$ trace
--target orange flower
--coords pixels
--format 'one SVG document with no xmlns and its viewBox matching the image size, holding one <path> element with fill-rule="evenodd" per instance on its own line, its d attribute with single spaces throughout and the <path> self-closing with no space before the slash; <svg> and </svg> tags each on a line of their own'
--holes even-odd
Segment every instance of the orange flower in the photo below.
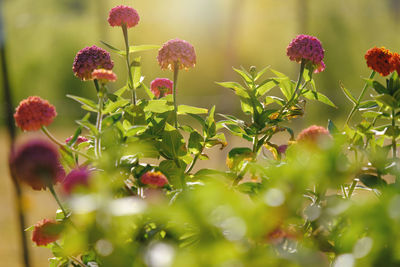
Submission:
<svg viewBox="0 0 400 267">
<path fill-rule="evenodd" d="M 14 118 L 18 127 L 25 131 L 34 131 L 38 130 L 43 126 L 47 126 L 51 124 L 53 120 L 57 115 L 55 107 L 48 102 L 49 101 L 44 100 L 37 96 L 30 96 L 28 99 L 22 100 L 16 109 L 14 116 Z"/>
<path fill-rule="evenodd" d="M 165 176 L 165 175 L 158 171 L 154 172 L 153 171 L 149 171 L 142 175 L 140 179 L 141 183 L 148 185 L 152 187 L 162 187 L 168 184 L 168 180 Z"/>
<path fill-rule="evenodd" d="M 399 75 L 400 75 L 400 55 L 397 53 L 393 53 L 393 55 L 391 59 L 391 64 L 393 68 L 394 69 L 396 70 Z"/>
<path fill-rule="evenodd" d="M 32 235 L 32 241 L 36 243 L 36 245 L 41 246 L 45 246 L 49 244 L 50 243 L 54 242 L 58 239 L 60 235 L 61 225 L 55 221 L 50 219 L 44 219 L 35 224 L 34 229 Z"/>
<path fill-rule="evenodd" d="M 387 76 L 388 75 L 396 69 L 392 63 L 392 59 L 393 53 L 383 47 L 379 48 L 378 47 L 374 47 L 374 48 L 369 49 L 365 55 L 365 58 L 367 62 L 368 67 L 377 72 L 381 75 L 383 76 Z"/>
</svg>

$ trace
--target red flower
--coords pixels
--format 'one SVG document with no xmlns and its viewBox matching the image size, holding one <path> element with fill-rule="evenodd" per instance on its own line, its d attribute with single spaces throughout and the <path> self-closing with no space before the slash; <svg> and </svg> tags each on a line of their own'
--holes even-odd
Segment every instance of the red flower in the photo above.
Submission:
<svg viewBox="0 0 400 267">
<path fill-rule="evenodd" d="M 141 176 L 140 181 L 144 184 L 149 185 L 153 187 L 162 187 L 168 184 L 168 180 L 165 175 L 158 171 L 156 172 L 147 172 Z"/>
<path fill-rule="evenodd" d="M 77 53 L 74 60 L 73 65 L 73 71 L 76 77 L 77 77 L 84 81 L 88 80 L 92 80 L 92 74 L 93 70 L 101 68 L 111 70 L 115 63 L 111 60 L 110 55 L 107 51 L 94 45 L 93 46 L 84 48 Z"/>
<path fill-rule="evenodd" d="M 64 178 L 65 173 L 59 161 L 59 156 L 56 146 L 55 148 L 51 142 L 40 140 L 32 140 L 18 148 L 10 157 L 10 166 L 13 173 L 18 180 L 29 185 L 35 190 L 42 190 L 51 185 L 55 184 Z"/>
<path fill-rule="evenodd" d="M 365 55 L 366 62 L 368 67 L 377 72 L 382 76 L 386 76 L 395 70 L 395 66 L 393 65 L 392 60 L 393 53 L 383 47 L 379 48 L 375 47 L 368 50 Z"/>
<path fill-rule="evenodd" d="M 75 145 L 79 145 L 81 143 L 89 141 L 86 137 L 82 136 L 78 136 L 78 137 L 75 142 Z M 69 136 L 71 137 L 68 137 L 65 141 L 66 145 L 67 144 L 72 140 L 73 136 Z"/>
<path fill-rule="evenodd" d="M 295 61 L 300 63 L 303 60 L 310 62 L 314 65 L 315 69 L 314 72 L 317 73 L 321 72 L 325 69 L 325 65 L 323 61 L 324 55 L 324 50 L 321 43 L 317 37 L 306 35 L 298 35 L 291 41 L 287 48 L 287 55 L 291 61 Z"/>
<path fill-rule="evenodd" d="M 114 82 L 117 80 L 117 76 L 116 75 L 112 70 L 101 69 L 97 69 L 93 71 L 91 75 L 92 77 L 92 79 L 96 79 L 100 81 L 99 82 L 104 84 L 108 82 Z"/>
<path fill-rule="evenodd" d="M 64 192 L 68 195 L 78 186 L 88 186 L 88 183 L 90 175 L 90 171 L 86 168 L 78 168 L 80 169 L 75 169 L 70 172 L 65 178 L 62 183 L 62 187 Z"/>
<path fill-rule="evenodd" d="M 173 82 L 170 80 L 166 78 L 157 78 L 151 82 L 150 87 L 150 88 L 154 95 L 158 98 L 163 97 L 165 96 L 173 93 Z"/>
<path fill-rule="evenodd" d="M 397 53 L 393 53 L 391 60 L 391 62 L 392 68 L 396 70 L 399 75 L 400 75 L 400 55 Z"/>
<path fill-rule="evenodd" d="M 111 9 L 108 20 L 109 24 L 114 27 L 117 26 L 121 26 L 125 25 L 128 29 L 137 25 L 140 19 L 139 15 L 137 11 L 131 7 L 122 5 L 120 5 Z"/>
<path fill-rule="evenodd" d="M 37 96 L 31 96 L 26 99 L 21 101 L 16 109 L 14 116 L 15 122 L 16 120 L 16 125 L 25 131 L 34 131 L 39 130 L 43 126 L 47 126 L 51 124 L 53 120 L 57 115 L 55 107 L 48 102 L 49 101 L 44 100 Z"/>
<path fill-rule="evenodd" d="M 326 137 L 330 137 L 330 134 L 328 130 L 321 126 L 313 125 L 309 127 L 300 132 L 300 133 L 297 138 L 297 141 L 300 142 L 317 143 L 319 139 Z"/>
<path fill-rule="evenodd" d="M 32 235 L 32 241 L 36 243 L 37 246 L 45 246 L 59 239 L 61 230 L 61 225 L 55 221 L 50 219 L 43 219 L 35 224 L 34 229 Z"/>
</svg>

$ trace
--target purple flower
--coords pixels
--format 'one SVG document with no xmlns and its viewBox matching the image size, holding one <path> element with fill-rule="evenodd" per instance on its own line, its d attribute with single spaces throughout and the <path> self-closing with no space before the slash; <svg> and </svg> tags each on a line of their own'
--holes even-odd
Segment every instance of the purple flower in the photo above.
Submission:
<svg viewBox="0 0 400 267">
<path fill-rule="evenodd" d="M 73 67 L 74 75 L 83 80 L 92 80 L 92 74 L 93 70 L 101 68 L 103 69 L 110 70 L 113 68 L 114 64 L 110 57 L 110 54 L 105 50 L 94 45 L 93 46 L 84 48 L 77 53 L 74 60 Z"/>
<path fill-rule="evenodd" d="M 88 183 L 90 175 L 90 171 L 85 167 L 81 168 L 80 168 L 72 170 L 65 178 L 62 183 L 62 187 L 64 192 L 68 195 L 78 186 L 88 186 Z"/>
<path fill-rule="evenodd" d="M 320 72 L 325 69 L 325 65 L 323 61 L 324 55 L 324 49 L 323 49 L 320 41 L 316 37 L 307 35 L 299 35 L 292 40 L 287 48 L 287 55 L 291 61 L 295 61 L 300 63 L 303 60 L 310 62 L 314 65 L 315 69 L 314 73 L 315 72 Z"/>
<path fill-rule="evenodd" d="M 21 146 L 10 156 L 10 167 L 17 180 L 27 184 L 35 190 L 41 190 L 55 184 L 64 178 L 65 174 L 64 170 L 61 165 L 59 159 L 59 154 L 56 147 L 53 144 L 43 140 L 38 139 L 36 140 L 32 140 Z"/>
</svg>

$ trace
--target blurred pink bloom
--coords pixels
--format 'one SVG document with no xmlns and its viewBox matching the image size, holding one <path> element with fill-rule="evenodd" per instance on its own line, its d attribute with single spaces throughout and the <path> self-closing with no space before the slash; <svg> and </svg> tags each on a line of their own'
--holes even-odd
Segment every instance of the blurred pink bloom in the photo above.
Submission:
<svg viewBox="0 0 400 267">
<path fill-rule="evenodd" d="M 112 70 L 100 69 L 96 69 L 91 73 L 92 79 L 96 79 L 99 80 L 100 83 L 114 82 L 117 80 L 117 76 L 116 75 Z"/>
<path fill-rule="evenodd" d="M 148 185 L 152 187 L 162 187 L 168 184 L 168 180 L 165 176 L 165 175 L 158 171 L 156 172 L 149 172 L 151 171 L 147 172 L 141 176 L 140 181 L 144 184 Z"/>
<path fill-rule="evenodd" d="M 59 154 L 56 147 L 50 142 L 39 139 L 37 140 L 32 140 L 17 148 L 10 158 L 10 166 L 17 180 L 27 184 L 35 190 L 41 190 L 55 184 L 63 179 L 65 175 L 65 172 L 59 160 Z"/>
<path fill-rule="evenodd" d="M 304 60 L 308 61 L 315 65 L 316 68 L 314 72 L 320 72 L 325 69 L 325 65 L 323 61 L 324 55 L 324 49 L 323 49 L 320 41 L 316 37 L 307 35 L 299 35 L 292 40 L 287 48 L 287 55 L 291 61 L 295 61 L 300 63 L 303 59 Z"/>
<path fill-rule="evenodd" d="M 47 126 L 51 124 L 53 120 L 57 115 L 55 107 L 46 100 L 44 100 L 37 96 L 31 96 L 26 99 L 21 101 L 16 109 L 14 116 L 14 118 L 18 127 L 25 131 L 34 131 L 39 130 L 43 126 Z"/>
<path fill-rule="evenodd" d="M 89 140 L 86 137 L 82 136 L 78 136 L 78 137 L 75 142 L 75 145 L 77 145 L 84 142 L 86 142 Z M 69 143 L 72 140 L 73 136 L 68 137 L 65 141 L 65 143 Z"/>
<path fill-rule="evenodd" d="M 172 94 L 173 90 L 173 82 L 170 80 L 166 78 L 157 78 L 151 82 L 150 87 L 151 90 L 156 97 L 157 98 L 163 97 L 167 95 Z"/>
<path fill-rule="evenodd" d="M 317 143 L 319 139 L 323 138 L 330 137 L 330 134 L 328 130 L 321 126 L 313 125 L 301 131 L 297 138 L 298 143 L 299 142 L 306 143 Z"/>
<path fill-rule="evenodd" d="M 90 171 L 85 167 L 81 168 L 80 168 L 72 170 L 65 178 L 62 183 L 62 187 L 64 192 L 68 195 L 78 186 L 88 186 L 88 182 L 90 177 Z"/>
<path fill-rule="evenodd" d="M 159 51 L 157 57 L 159 64 L 162 69 L 167 69 L 174 70 L 176 64 L 179 69 L 188 69 L 195 66 L 196 62 L 196 56 L 194 48 L 191 44 L 186 41 L 178 39 L 174 39 L 169 41 L 165 43 Z"/>
<path fill-rule="evenodd" d="M 37 246 L 45 246 L 59 239 L 60 235 L 60 224 L 55 221 L 55 220 L 48 219 L 44 219 L 34 224 L 34 229 L 32 235 L 32 241 L 36 243 Z"/>
<path fill-rule="evenodd" d="M 94 45 L 93 46 L 84 48 L 77 53 L 74 60 L 73 67 L 73 71 L 75 75 L 82 80 L 92 80 L 92 74 L 93 70 L 101 68 L 109 70 L 113 69 L 114 63 L 110 58 L 110 54 L 105 50 Z"/>
<path fill-rule="evenodd" d="M 109 15 L 108 21 L 110 25 L 111 26 L 115 27 L 116 26 L 121 26 L 126 25 L 127 29 L 133 27 L 137 25 L 140 19 L 139 15 L 137 11 L 131 7 L 122 5 L 120 5 L 115 7 L 110 10 Z"/>
</svg>

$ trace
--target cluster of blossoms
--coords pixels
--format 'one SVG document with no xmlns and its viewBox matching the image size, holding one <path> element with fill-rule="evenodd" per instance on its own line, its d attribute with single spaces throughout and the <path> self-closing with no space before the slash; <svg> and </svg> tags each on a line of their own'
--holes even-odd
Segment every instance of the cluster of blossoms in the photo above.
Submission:
<svg viewBox="0 0 400 267">
<path fill-rule="evenodd" d="M 18 127 L 25 131 L 34 131 L 39 130 L 43 126 L 47 126 L 51 124 L 56 116 L 57 115 L 55 107 L 48 102 L 49 101 L 44 100 L 37 96 L 31 96 L 26 99 L 20 102 L 19 106 L 18 106 L 14 115 L 14 118 Z"/>
<path fill-rule="evenodd" d="M 178 39 L 174 39 L 165 43 L 159 51 L 157 59 L 158 59 L 159 64 L 162 69 L 166 69 L 175 70 L 175 66 L 179 69 L 188 69 L 195 66 L 196 62 L 196 56 L 194 48 L 191 44 L 186 41 Z"/>
<path fill-rule="evenodd" d="M 307 35 L 299 35 L 293 39 L 290 43 L 287 48 L 287 55 L 289 59 L 293 61 L 299 62 L 306 61 L 303 63 L 309 63 L 313 64 L 315 73 L 321 72 L 325 69 L 325 65 L 323 61 L 324 55 L 324 50 L 320 41 L 316 37 Z"/>
<path fill-rule="evenodd" d="M 120 6 L 113 7 L 109 13 L 109 17 L 108 19 L 109 25 L 113 27 L 118 26 L 130 28 L 136 26 L 138 23 L 140 19 L 138 12 L 134 9 L 128 6 L 120 5 Z"/>
<path fill-rule="evenodd" d="M 166 78 L 157 78 L 151 82 L 150 85 L 150 89 L 157 99 L 158 98 L 163 97 L 167 95 L 172 94 L 173 90 L 173 82 L 170 80 Z"/>
<path fill-rule="evenodd" d="M 378 73 L 382 76 L 386 76 L 396 70 L 400 74 L 400 56 L 398 53 L 392 52 L 387 49 L 383 47 L 377 48 L 379 47 L 373 47 L 366 52 L 365 57 L 366 62 L 368 67 Z"/>
<path fill-rule="evenodd" d="M 93 46 L 84 48 L 77 53 L 73 63 L 73 71 L 77 77 L 83 80 L 89 80 L 93 79 L 92 72 L 96 69 L 100 69 L 100 68 L 108 70 L 112 69 L 115 63 L 111 59 L 110 54 L 105 50 L 94 45 Z"/>
</svg>

